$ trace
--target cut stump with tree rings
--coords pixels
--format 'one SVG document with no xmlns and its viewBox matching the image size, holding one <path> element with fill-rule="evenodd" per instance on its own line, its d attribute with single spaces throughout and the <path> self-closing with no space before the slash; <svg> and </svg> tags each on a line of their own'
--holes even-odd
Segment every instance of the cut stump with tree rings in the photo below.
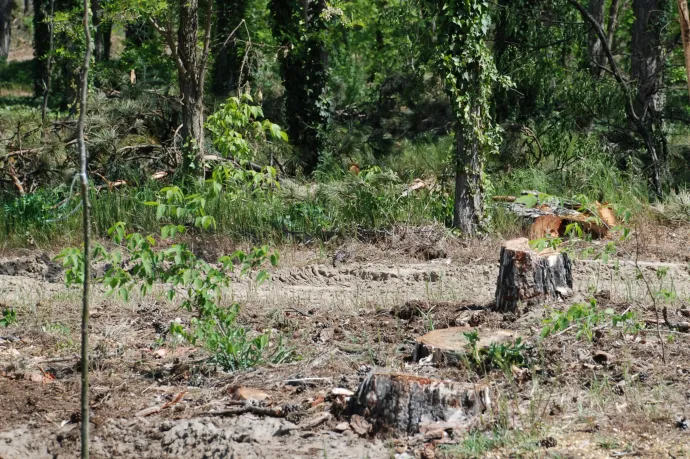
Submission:
<svg viewBox="0 0 690 459">
<path fill-rule="evenodd" d="M 571 262 L 567 254 L 551 249 L 536 251 L 530 248 L 528 238 L 521 238 L 507 241 L 501 249 L 499 273 L 496 290 L 494 310 L 499 312 L 519 314 L 525 311 L 519 310 L 519 305 L 528 306 L 556 300 L 572 295 L 573 280 Z"/>
<path fill-rule="evenodd" d="M 490 387 L 483 385 L 436 379 L 414 375 L 373 370 L 362 382 L 351 402 L 351 415 L 362 415 L 371 425 L 371 429 L 368 433 L 374 434 L 382 431 L 405 436 L 435 428 L 467 430 L 491 405 Z"/>
<path fill-rule="evenodd" d="M 456 364 L 471 352 L 470 343 L 464 333 L 477 332 L 479 340 L 477 344 L 477 349 L 488 348 L 494 343 L 501 344 L 513 343 L 516 339 L 521 337 L 519 333 L 511 330 L 495 329 L 485 329 L 469 327 L 452 327 L 443 329 L 434 330 L 422 336 L 417 338 L 412 360 L 416 362 L 423 358 L 431 357 L 431 362 L 437 363 Z"/>
</svg>

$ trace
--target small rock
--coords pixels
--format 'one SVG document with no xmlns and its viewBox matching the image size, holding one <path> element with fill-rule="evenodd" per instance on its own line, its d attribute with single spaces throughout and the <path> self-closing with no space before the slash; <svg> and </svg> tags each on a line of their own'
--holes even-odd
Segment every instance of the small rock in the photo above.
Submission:
<svg viewBox="0 0 690 459">
<path fill-rule="evenodd" d="M 346 422 L 342 422 L 335 426 L 334 430 L 338 432 L 344 432 L 350 429 L 350 425 Z"/>
<path fill-rule="evenodd" d="M 236 400 L 247 401 L 263 401 L 271 397 L 270 395 L 258 389 L 249 387 L 239 387 L 234 393 L 234 397 Z"/>
</svg>

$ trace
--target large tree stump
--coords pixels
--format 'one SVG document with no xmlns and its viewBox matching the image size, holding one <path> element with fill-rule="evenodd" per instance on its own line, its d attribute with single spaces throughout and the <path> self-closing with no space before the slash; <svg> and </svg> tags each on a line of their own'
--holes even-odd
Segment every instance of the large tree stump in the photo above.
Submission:
<svg viewBox="0 0 690 459">
<path fill-rule="evenodd" d="M 476 345 L 478 349 L 488 348 L 495 343 L 511 343 L 521 336 L 516 332 L 511 330 L 495 329 L 487 329 L 468 327 L 452 327 L 443 329 L 434 330 L 416 339 L 416 343 L 412 358 L 415 363 L 421 359 L 431 356 L 431 362 L 437 363 L 442 362 L 451 365 L 458 363 L 471 352 L 470 343 L 463 333 L 477 331 L 479 340 Z"/>
<path fill-rule="evenodd" d="M 445 380 L 441 380 L 407 374 L 373 371 L 363 381 L 353 399 L 353 414 L 361 415 L 372 424 L 372 433 L 384 431 L 402 435 L 412 435 L 427 427 L 441 424 L 446 428 L 467 429 L 491 404 L 489 387 L 485 385 L 476 385 Z"/>
<path fill-rule="evenodd" d="M 528 306 L 570 296 L 572 292 L 572 278 L 571 263 L 567 254 L 550 249 L 539 252 L 531 249 L 527 238 L 520 238 L 506 242 L 501 250 L 499 274 L 497 281 L 495 311 L 519 313 L 524 311 L 518 310 L 518 305 L 522 304 Z"/>
</svg>

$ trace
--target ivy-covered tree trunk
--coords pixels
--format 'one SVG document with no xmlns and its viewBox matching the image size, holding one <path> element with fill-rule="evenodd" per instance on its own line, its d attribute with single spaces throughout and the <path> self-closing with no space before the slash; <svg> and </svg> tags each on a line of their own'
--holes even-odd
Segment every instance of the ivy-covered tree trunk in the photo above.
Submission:
<svg viewBox="0 0 690 459">
<path fill-rule="evenodd" d="M 489 4 L 486 0 L 448 0 L 441 2 L 434 0 L 424 0 L 425 16 L 430 23 L 429 31 L 433 35 L 432 39 L 436 65 L 445 83 L 446 89 L 456 117 L 455 126 L 456 137 L 455 152 L 455 198 L 453 214 L 453 226 L 459 229 L 466 235 L 475 235 L 484 223 L 482 171 L 486 156 L 497 151 L 500 138 L 498 129 L 490 114 L 493 85 L 507 87 L 508 81 L 499 75 L 487 43 L 491 22 Z"/>
<path fill-rule="evenodd" d="M 322 14 L 326 6 L 326 0 L 272 0 L 270 4 L 274 35 L 284 49 L 280 51 L 280 73 L 286 93 L 285 98 L 288 134 L 291 143 L 298 148 L 305 174 L 311 174 L 318 164 L 319 155 L 324 149 L 326 131 L 329 121 L 329 114 L 325 99 L 327 84 L 328 55 L 323 41 L 326 27 Z"/>
<path fill-rule="evenodd" d="M 453 210 L 453 227 L 458 228 L 465 234 L 474 235 L 480 226 L 484 212 L 482 179 L 481 178 L 483 164 L 478 140 L 472 131 L 458 123 L 456 130 L 456 136 L 455 167 L 456 171 L 455 182 L 455 198 Z"/>
<path fill-rule="evenodd" d="M 665 179 L 668 174 L 667 165 L 668 155 L 662 114 L 665 100 L 662 88 L 662 80 L 664 68 L 664 52 L 663 33 L 669 22 L 670 0 L 633 0 L 633 10 L 635 19 L 632 30 L 631 59 L 631 71 L 637 85 L 637 96 L 635 102 L 635 110 L 640 118 L 638 130 L 644 141 L 647 151 L 646 165 L 651 172 L 652 184 L 656 193 L 661 196 Z"/>
<path fill-rule="evenodd" d="M 235 40 L 240 29 L 235 30 L 244 18 L 248 4 L 248 0 L 218 0 L 217 5 L 217 16 L 215 25 L 213 54 L 215 59 L 213 71 L 212 90 L 218 96 L 226 96 L 239 90 L 238 86 L 241 79 L 242 64 L 243 60 L 242 49 Z"/>
<path fill-rule="evenodd" d="M 0 62 L 6 60 L 9 54 L 11 38 L 11 30 L 12 14 L 15 4 L 14 0 L 0 0 Z"/>
</svg>

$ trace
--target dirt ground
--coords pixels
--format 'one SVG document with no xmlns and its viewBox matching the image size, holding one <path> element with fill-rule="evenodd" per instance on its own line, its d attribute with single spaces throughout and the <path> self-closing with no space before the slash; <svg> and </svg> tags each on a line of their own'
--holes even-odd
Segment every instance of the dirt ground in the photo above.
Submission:
<svg viewBox="0 0 690 459">
<path fill-rule="evenodd" d="M 271 330 L 274 337 L 282 335 L 301 357 L 299 361 L 229 374 L 204 364 L 205 352 L 174 340 L 166 333 L 171 321 L 189 321 L 188 314 L 159 295 L 122 302 L 95 292 L 91 319 L 92 353 L 91 389 L 92 457 L 380 458 L 395 457 L 690 457 L 690 335 L 661 327 L 657 333 L 654 307 L 648 293 L 660 294 L 656 307 L 667 306 L 671 319 L 680 322 L 690 311 L 690 270 L 688 264 L 690 229 L 675 229 L 682 244 L 674 250 L 647 245 L 637 265 L 630 257 L 605 264 L 589 260 L 574 260 L 575 296 L 562 303 L 534 307 L 521 318 L 489 311 L 495 291 L 500 241 L 488 240 L 457 244 L 440 251 L 389 250 L 376 244 L 351 243 L 340 247 L 282 247 L 280 264 L 262 286 L 238 277 L 225 299 L 243 304 L 241 322 L 255 331 Z M 18 321 L 0 332 L 0 459 L 76 457 L 79 450 L 79 325 L 80 291 L 63 286 L 61 270 L 42 252 L 20 252 L 0 258 L 0 308 L 14 308 Z M 489 384 L 495 394 L 492 409 L 476 421 L 472 430 L 450 432 L 440 437 L 358 436 L 336 408 L 332 388 L 355 390 L 370 370 L 382 367 L 412 374 Z M 477 372 L 462 365 L 424 365 L 410 361 L 415 338 L 433 329 L 459 325 L 519 331 L 527 340 L 530 363 L 527 370 Z M 637 312 L 639 332 L 603 324 L 596 327 L 592 340 L 576 337 L 577 327 L 538 340 L 545 317 L 594 295 L 600 308 Z M 256 404 L 265 407 L 282 407 L 285 417 L 251 415 L 215 416 L 212 412 L 237 406 L 238 387 L 258 389 L 266 399 Z M 664 280 L 654 274 L 660 267 L 668 270 Z M 639 279 L 639 266 L 650 286 Z M 662 361 L 662 342 L 667 362 Z"/>
</svg>

